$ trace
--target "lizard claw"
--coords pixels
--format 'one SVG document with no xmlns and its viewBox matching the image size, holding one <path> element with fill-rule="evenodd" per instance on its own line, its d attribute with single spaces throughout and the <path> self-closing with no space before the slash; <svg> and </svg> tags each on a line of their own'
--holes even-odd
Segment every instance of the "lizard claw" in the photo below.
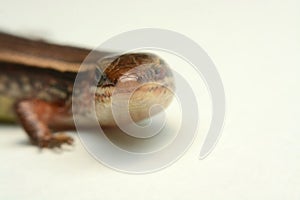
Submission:
<svg viewBox="0 0 300 200">
<path fill-rule="evenodd" d="M 57 147 L 59 148 L 64 144 L 72 145 L 74 140 L 69 136 L 65 134 L 61 133 L 59 133 L 57 134 L 52 135 L 48 138 L 42 139 L 43 140 L 39 141 L 39 146 L 42 148 L 53 148 Z"/>
</svg>

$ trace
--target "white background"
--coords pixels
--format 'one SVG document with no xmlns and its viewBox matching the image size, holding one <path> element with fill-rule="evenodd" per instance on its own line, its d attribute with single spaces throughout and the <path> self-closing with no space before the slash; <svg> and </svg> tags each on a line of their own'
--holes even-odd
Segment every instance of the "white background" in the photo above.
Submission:
<svg viewBox="0 0 300 200">
<path fill-rule="evenodd" d="M 75 148 L 62 154 L 47 150 L 41 152 L 27 143 L 27 137 L 18 126 L 0 126 L 0 199 L 143 199 L 238 199 L 279 199 L 300 200 L 300 131 L 299 127 L 300 115 L 299 75 L 300 31 L 300 1 L 294 1 L 186 1 L 157 1 L 56 1 L 8 1 L 0 0 L 0 29 L 14 33 L 46 38 L 57 42 L 90 47 L 95 47 L 112 36 L 130 30 L 147 27 L 164 28 L 179 32 L 194 40 L 205 49 L 216 65 L 224 83 L 227 100 L 227 114 L 223 134 L 213 153 L 204 160 L 197 160 L 203 137 L 198 137 L 186 154 L 172 166 L 156 173 L 144 175 L 131 175 L 119 173 L 98 163 L 86 152 L 77 138 Z"/>
</svg>

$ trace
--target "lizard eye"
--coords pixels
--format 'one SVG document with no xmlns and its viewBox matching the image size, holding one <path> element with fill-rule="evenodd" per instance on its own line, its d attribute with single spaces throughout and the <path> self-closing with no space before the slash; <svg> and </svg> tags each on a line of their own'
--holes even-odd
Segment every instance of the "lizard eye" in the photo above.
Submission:
<svg viewBox="0 0 300 200">
<path fill-rule="evenodd" d="M 97 75 L 95 76 L 98 76 L 96 82 L 97 80 L 97 87 L 104 87 L 114 85 L 109 79 L 106 74 L 101 72 L 102 73 L 100 73 Z"/>
<path fill-rule="evenodd" d="M 98 79 L 99 80 L 97 85 L 97 86 L 101 86 L 106 82 L 107 78 L 105 74 L 102 74 L 100 78 L 100 80 Z"/>
<path fill-rule="evenodd" d="M 104 79 L 103 74 L 103 73 L 101 69 L 97 67 L 95 71 L 95 80 L 97 83 L 97 85 L 100 85 L 104 82 L 103 77 Z"/>
</svg>

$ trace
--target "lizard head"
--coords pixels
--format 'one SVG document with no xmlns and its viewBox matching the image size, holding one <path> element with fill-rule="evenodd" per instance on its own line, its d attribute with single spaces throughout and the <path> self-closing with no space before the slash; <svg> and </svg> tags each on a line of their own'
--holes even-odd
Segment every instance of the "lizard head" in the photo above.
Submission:
<svg viewBox="0 0 300 200">
<path fill-rule="evenodd" d="M 156 55 L 148 53 L 133 53 L 129 54 L 124 54 L 120 56 L 108 57 L 101 60 L 98 65 L 98 68 L 100 76 L 95 94 L 95 106 L 98 119 L 101 125 L 108 126 L 116 125 L 112 113 L 112 106 L 115 106 L 115 111 L 117 108 L 117 113 L 121 115 L 123 113 L 129 110 L 130 115 L 133 121 L 137 122 L 147 118 L 149 118 L 149 112 L 152 106 L 158 104 L 165 108 L 169 105 L 173 97 L 174 82 L 171 70 L 166 63 Z M 124 101 L 126 101 L 126 105 L 124 108 Z M 155 112 L 151 112 L 151 114 L 157 114 Z"/>
</svg>

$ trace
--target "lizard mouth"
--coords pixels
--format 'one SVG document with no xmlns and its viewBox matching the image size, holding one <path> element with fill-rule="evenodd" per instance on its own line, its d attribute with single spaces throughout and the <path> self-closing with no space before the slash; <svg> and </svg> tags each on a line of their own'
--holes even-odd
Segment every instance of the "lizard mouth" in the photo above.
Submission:
<svg viewBox="0 0 300 200">
<path fill-rule="evenodd" d="M 97 87 L 95 95 L 95 103 L 97 116 L 100 124 L 110 126 L 116 125 L 111 114 L 113 98 L 118 98 L 116 102 L 128 101 L 127 108 L 114 104 L 114 106 L 117 106 L 120 114 L 127 110 L 128 110 L 132 119 L 137 122 L 149 117 L 149 111 L 152 106 L 158 104 L 165 108 L 169 105 L 173 97 L 174 83 L 173 76 L 171 70 L 163 60 L 154 54 L 138 53 L 133 53 L 104 59 L 99 63 L 100 71 L 102 71 Z M 130 97 L 127 101 L 128 95 Z M 155 112 L 150 114 L 156 114 Z"/>
</svg>

